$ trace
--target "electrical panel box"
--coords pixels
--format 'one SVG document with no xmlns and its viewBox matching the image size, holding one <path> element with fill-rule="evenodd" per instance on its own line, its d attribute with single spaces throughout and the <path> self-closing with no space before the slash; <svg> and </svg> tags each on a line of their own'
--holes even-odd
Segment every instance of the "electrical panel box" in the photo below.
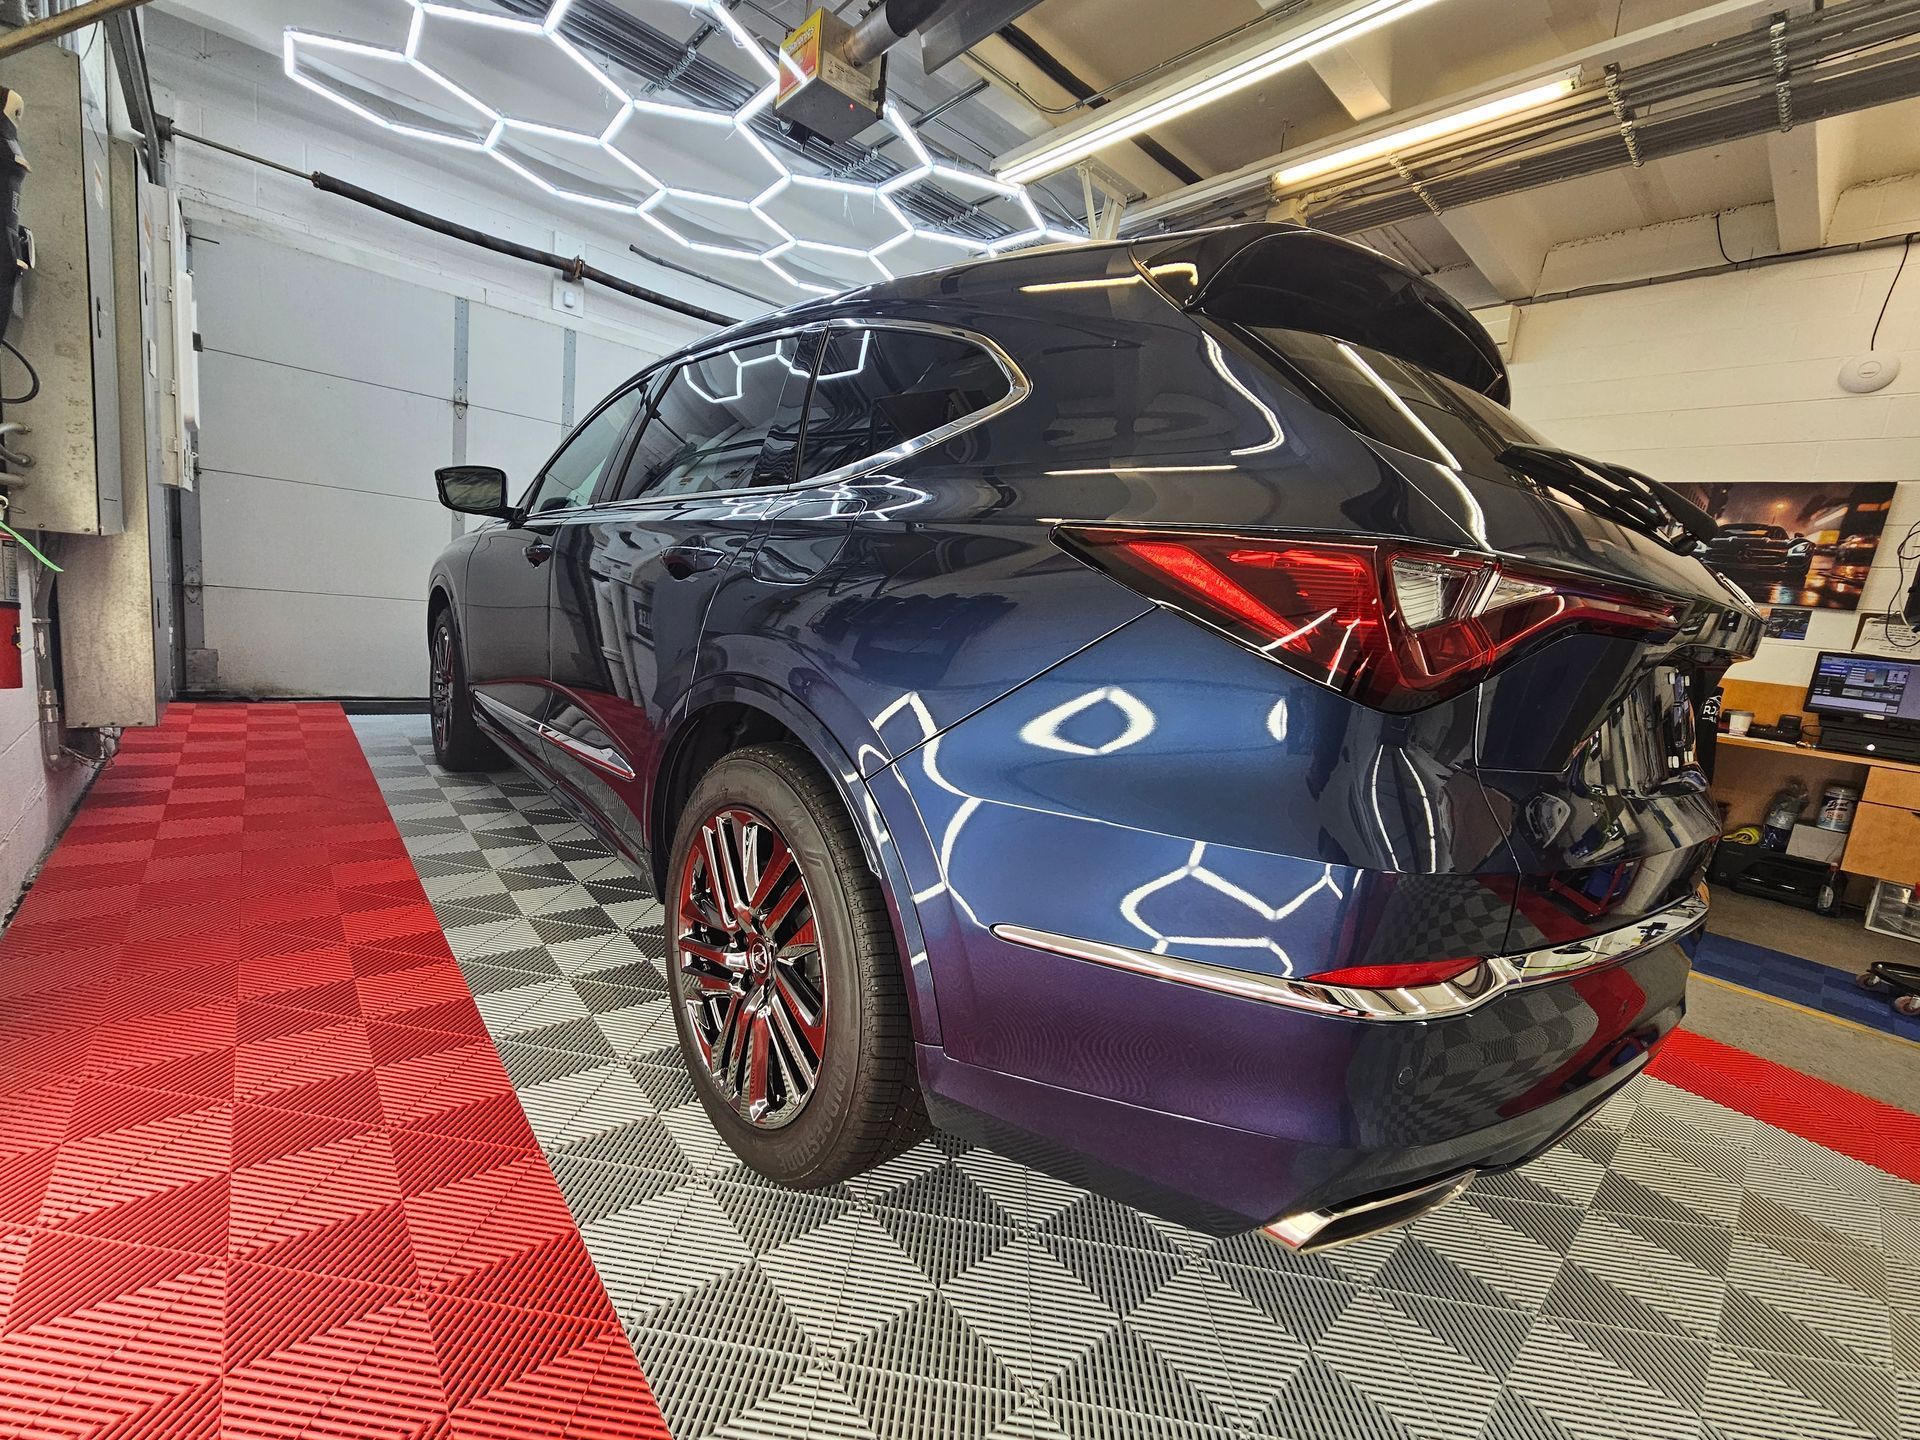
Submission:
<svg viewBox="0 0 1920 1440">
<path fill-rule="evenodd" d="M 124 522 L 108 124 L 104 100 L 83 83 L 79 56 L 47 43 L 0 62 L 0 84 L 18 92 L 26 104 L 18 129 L 29 166 L 21 204 L 22 223 L 33 233 L 35 264 L 18 285 L 16 316 L 6 337 L 35 367 L 42 385 L 34 399 L 4 406 L 4 419 L 28 427 L 8 443 L 33 458 L 33 467 L 0 475 L 10 502 L 9 523 L 17 528 L 71 534 L 118 534 Z M 20 393 L 25 375 L 9 356 L 0 366 L 6 389 Z"/>
<path fill-rule="evenodd" d="M 119 534 L 68 543 L 61 552 L 64 569 L 57 586 L 63 641 L 60 649 L 63 722 L 72 729 L 154 725 L 171 678 L 167 556 L 164 493 L 160 487 L 163 398 L 159 391 L 156 339 L 162 336 L 152 205 L 156 190 L 144 184 L 135 146 L 116 140 L 109 156 L 113 301 L 118 318 L 116 463 L 124 477 L 123 527 Z"/>
</svg>

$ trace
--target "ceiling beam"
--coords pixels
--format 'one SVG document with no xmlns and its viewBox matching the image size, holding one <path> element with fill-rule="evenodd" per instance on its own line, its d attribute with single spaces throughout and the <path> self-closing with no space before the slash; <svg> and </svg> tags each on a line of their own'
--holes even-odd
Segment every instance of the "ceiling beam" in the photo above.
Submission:
<svg viewBox="0 0 1920 1440">
<path fill-rule="evenodd" d="M 1308 64 L 1355 121 L 1367 120 L 1392 110 L 1393 55 L 1390 36 L 1383 32 L 1374 32 L 1346 45 L 1338 47 L 1311 58 Z"/>
<path fill-rule="evenodd" d="M 1854 134 L 1851 116 L 1836 116 L 1771 134 L 1766 138 L 1779 249 L 1789 252 L 1819 248 L 1824 241 L 1840 196 L 1850 181 Z"/>
<path fill-rule="evenodd" d="M 1445 212 L 1437 219 L 1491 287 L 1504 301 L 1526 299 L 1535 293 L 1551 244 L 1534 205 L 1525 195 L 1505 197 Z"/>
</svg>

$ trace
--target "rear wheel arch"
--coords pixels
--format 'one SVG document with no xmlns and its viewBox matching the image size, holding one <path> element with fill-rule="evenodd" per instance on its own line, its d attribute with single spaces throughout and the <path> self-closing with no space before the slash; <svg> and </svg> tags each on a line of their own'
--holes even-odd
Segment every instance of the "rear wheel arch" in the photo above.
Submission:
<svg viewBox="0 0 1920 1440">
<path fill-rule="evenodd" d="M 652 791 L 648 829 L 650 860 L 655 886 L 664 895 L 669 850 L 686 804 L 703 775 L 728 753 L 757 744 L 793 744 L 814 754 L 814 748 L 769 710 L 731 699 L 714 699 L 690 711 L 676 724 L 664 749 Z"/>
<path fill-rule="evenodd" d="M 659 893 L 665 895 L 671 847 L 687 802 L 703 775 L 728 753 L 754 745 L 787 743 L 802 749 L 828 777 L 849 814 L 868 869 L 878 878 L 889 901 L 920 1040 L 936 1044 L 940 1035 L 930 978 L 923 963 L 926 947 L 909 880 L 899 861 L 886 821 L 868 795 L 849 756 L 826 725 L 795 700 L 745 678 L 729 678 L 704 685 L 673 722 L 658 765 L 648 807 L 647 835 L 652 879 Z"/>
</svg>

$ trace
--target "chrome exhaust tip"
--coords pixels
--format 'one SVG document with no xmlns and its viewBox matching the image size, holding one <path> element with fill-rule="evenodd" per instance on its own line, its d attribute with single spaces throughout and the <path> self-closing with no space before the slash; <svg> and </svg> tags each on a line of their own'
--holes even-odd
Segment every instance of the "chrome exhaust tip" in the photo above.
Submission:
<svg viewBox="0 0 1920 1440">
<path fill-rule="evenodd" d="M 1466 1189 L 1478 1172 L 1469 1170 L 1403 1190 L 1341 1206 L 1280 1217 L 1262 1227 L 1262 1233 L 1295 1253 L 1316 1253 L 1355 1242 L 1419 1219 L 1453 1200 Z"/>
</svg>

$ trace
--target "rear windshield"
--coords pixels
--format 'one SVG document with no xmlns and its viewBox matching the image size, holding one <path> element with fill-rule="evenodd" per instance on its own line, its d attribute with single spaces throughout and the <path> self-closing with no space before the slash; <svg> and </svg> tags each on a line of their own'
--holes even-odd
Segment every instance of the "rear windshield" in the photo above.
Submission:
<svg viewBox="0 0 1920 1440">
<path fill-rule="evenodd" d="M 1362 434 L 1408 453 L 1456 469 L 1501 474 L 1499 453 L 1512 444 L 1543 445 L 1547 443 L 1502 405 L 1432 371 L 1373 348 L 1305 331 L 1267 327 L 1242 327 L 1242 331 L 1280 361 L 1328 409 Z"/>
</svg>

